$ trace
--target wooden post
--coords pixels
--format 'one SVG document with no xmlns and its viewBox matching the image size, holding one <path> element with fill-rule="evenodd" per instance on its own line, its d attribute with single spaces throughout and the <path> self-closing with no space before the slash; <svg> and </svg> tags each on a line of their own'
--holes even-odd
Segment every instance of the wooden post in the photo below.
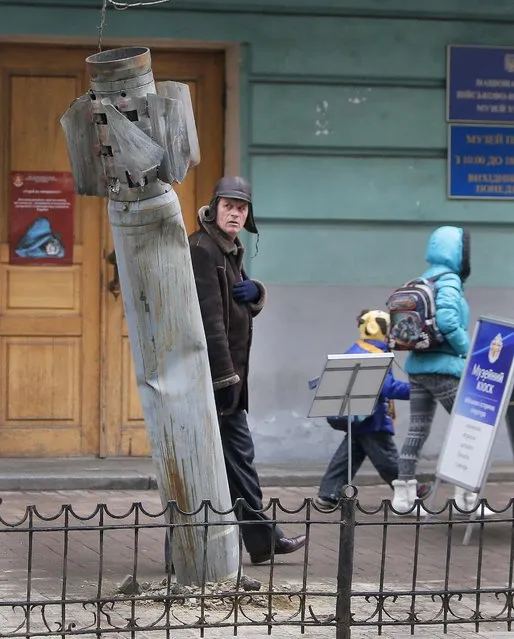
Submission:
<svg viewBox="0 0 514 639">
<path fill-rule="evenodd" d="M 109 196 L 109 214 L 126 319 L 140 397 L 149 438 L 163 507 L 175 499 L 180 509 L 188 512 L 199 511 L 196 515 L 175 515 L 171 524 L 199 524 L 173 528 L 172 557 L 178 581 L 183 584 L 224 581 L 235 576 L 239 567 L 238 533 L 233 514 L 221 515 L 209 510 L 209 528 L 205 527 L 205 510 L 200 508 L 202 500 L 210 500 L 214 509 L 228 512 L 231 504 L 208 360 L 206 342 L 196 290 L 186 232 L 177 195 L 169 184 L 184 179 L 189 167 L 199 161 L 198 142 L 188 87 L 178 83 L 162 83 L 160 95 L 156 91 L 151 70 L 149 49 L 143 47 L 129 47 L 99 53 L 87 58 L 91 76 L 91 91 L 74 102 L 61 120 L 65 132 L 77 193 Z"/>
</svg>

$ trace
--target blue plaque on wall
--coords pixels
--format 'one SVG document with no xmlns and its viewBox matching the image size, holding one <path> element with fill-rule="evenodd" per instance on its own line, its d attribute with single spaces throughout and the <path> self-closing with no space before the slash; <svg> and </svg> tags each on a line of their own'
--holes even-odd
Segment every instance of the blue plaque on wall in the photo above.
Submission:
<svg viewBox="0 0 514 639">
<path fill-rule="evenodd" d="M 514 123 L 514 47 L 492 47 L 469 45 L 449 45 L 447 49 L 447 121 L 506 123 Z"/>
<path fill-rule="evenodd" d="M 448 194 L 449 198 L 472 199 L 514 199 L 514 126 L 474 125 L 459 125 L 455 124 L 449 126 L 448 155 Z"/>
</svg>

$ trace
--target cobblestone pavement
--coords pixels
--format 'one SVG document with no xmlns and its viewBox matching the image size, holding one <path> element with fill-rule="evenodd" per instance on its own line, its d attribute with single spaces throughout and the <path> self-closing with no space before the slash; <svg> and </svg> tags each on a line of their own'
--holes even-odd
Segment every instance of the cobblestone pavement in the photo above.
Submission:
<svg viewBox="0 0 514 639">
<path fill-rule="evenodd" d="M 125 576 L 136 571 L 137 581 L 149 590 L 142 593 L 152 601 L 164 576 L 163 557 L 164 530 L 159 527 L 140 528 L 137 533 L 122 526 L 134 522 L 134 515 L 115 520 L 130 512 L 131 504 L 139 501 L 150 514 L 160 512 L 159 495 L 154 491 L 81 491 L 2 493 L 0 517 L 11 526 L 0 523 L 0 637 L 9 637 L 24 620 L 23 609 L 12 609 L 12 601 L 50 602 L 66 595 L 67 605 L 37 606 L 31 611 L 31 632 L 58 631 L 61 625 L 94 630 L 99 616 L 113 628 L 126 626 L 127 620 L 137 618 L 139 626 L 166 622 L 166 611 L 162 603 L 128 601 L 100 614 L 94 603 L 84 607 L 81 601 L 114 593 Z M 357 513 L 352 608 L 357 621 L 376 620 L 376 596 L 364 597 L 380 588 L 384 591 L 418 590 L 434 594 L 385 598 L 382 619 L 407 619 L 413 604 L 420 621 L 439 618 L 443 598 L 434 591 L 458 589 L 491 588 L 490 594 L 447 597 L 448 619 L 471 616 L 478 607 L 484 616 L 506 615 L 505 605 L 513 605 L 512 598 L 494 594 L 494 589 L 511 587 L 513 581 L 514 529 L 512 522 L 497 522 L 475 527 L 469 546 L 461 545 L 465 526 L 456 523 L 449 529 L 446 515 L 433 518 L 434 525 L 415 525 L 414 519 L 389 516 L 390 525 L 384 533 L 384 513 L 372 514 Z M 309 619 L 310 608 L 322 620 L 334 613 L 339 539 L 339 513 L 313 513 L 309 531 L 308 566 L 304 572 L 304 556 L 301 552 L 276 558 L 272 587 L 286 593 L 272 600 L 276 620 L 301 620 L 302 609 Z M 449 638 L 474 637 L 501 639 L 513 636 L 504 621 L 482 624 L 477 635 L 473 623 L 448 625 Z M 315 488 L 266 488 L 265 497 L 278 497 L 285 509 L 296 510 L 305 498 L 315 496 Z M 101 637 L 132 637 L 140 639 L 200 637 L 200 630 L 103 632 Z M 299 626 L 279 626 L 273 629 L 272 637 L 335 637 L 335 627 L 307 628 L 303 635 Z M 366 486 L 359 491 L 359 502 L 364 510 L 376 509 L 382 500 L 391 496 L 387 486 Z M 514 492 L 514 484 L 489 484 L 486 494 L 492 507 L 505 508 Z M 104 523 L 116 523 L 121 527 L 103 532 L 103 554 L 99 555 L 100 533 L 91 524 L 99 524 L 99 514 L 91 521 L 82 521 L 94 513 L 98 503 L 106 504 L 114 517 L 104 517 Z M 270 586 L 270 565 L 252 566 L 246 553 L 243 558 L 245 574 L 262 582 L 264 590 Z M 240 607 L 252 620 L 263 620 L 269 604 L 264 594 Z M 198 601 L 172 609 L 178 623 L 190 623 L 199 613 Z M 283 528 L 291 535 L 307 532 L 304 524 L 294 522 L 305 518 L 305 512 L 278 515 L 288 521 Z M 415 636 L 421 638 L 444 636 L 442 626 L 415 626 Z M 220 604 L 205 611 L 211 623 L 230 614 L 230 606 Z M 267 626 L 238 628 L 239 638 L 266 636 Z M 411 634 L 408 627 L 384 627 L 384 637 L 406 637 Z M 300 597 L 288 595 L 303 584 L 319 596 L 307 595 L 304 608 Z M 232 637 L 233 628 L 206 629 L 205 637 Z M 352 628 L 353 639 L 377 634 L 376 628 Z M 442 486 L 436 506 L 442 506 L 452 489 Z M 62 504 L 72 504 L 76 517 L 61 511 Z M 52 529 L 63 525 L 68 516 L 69 533 Z M 30 534 L 27 530 L 31 516 L 36 530 Z M 34 505 L 37 509 L 26 514 L 26 505 Z M 80 635 L 90 638 L 100 636 L 94 632 Z M 136 566 L 134 548 L 137 543 L 138 555 Z M 29 555 L 31 578 L 27 580 Z M 26 636 L 27 627 L 22 631 L 15 636 Z M 99 591 L 100 563 L 102 577 Z"/>
</svg>

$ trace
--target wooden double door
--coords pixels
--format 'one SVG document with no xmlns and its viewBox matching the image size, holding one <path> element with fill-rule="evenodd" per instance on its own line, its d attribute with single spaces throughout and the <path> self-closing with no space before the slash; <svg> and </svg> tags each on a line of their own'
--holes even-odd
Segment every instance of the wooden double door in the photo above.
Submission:
<svg viewBox="0 0 514 639">
<path fill-rule="evenodd" d="M 135 379 L 121 299 L 110 292 L 109 284 L 115 277 L 114 268 L 106 258 L 112 249 L 105 199 L 76 196 L 73 213 L 73 262 L 64 265 L 13 264 L 9 259 L 10 183 L 13 172 L 70 172 L 67 150 L 59 120 L 73 100 L 89 89 L 85 58 L 96 51 L 86 47 L 0 44 L 0 249 L 0 456 L 28 457 L 148 455 L 149 449 Z M 223 172 L 223 128 L 224 56 L 223 52 L 207 52 L 152 50 L 152 65 L 156 81 L 175 80 L 187 82 L 190 86 L 199 136 L 202 159 L 181 185 L 176 185 L 188 233 L 195 229 L 197 208 L 208 202 L 213 185 Z"/>
</svg>

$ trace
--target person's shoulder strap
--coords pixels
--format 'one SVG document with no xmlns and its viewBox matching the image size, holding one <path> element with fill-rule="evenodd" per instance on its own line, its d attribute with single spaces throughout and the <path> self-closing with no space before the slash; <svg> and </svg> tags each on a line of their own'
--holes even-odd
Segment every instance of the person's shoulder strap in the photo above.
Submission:
<svg viewBox="0 0 514 639">
<path fill-rule="evenodd" d="M 462 281 L 459 275 L 452 271 L 447 271 L 440 274 L 432 278 L 428 279 L 436 285 L 437 292 L 443 287 L 449 287 L 454 289 L 460 292 L 462 291 Z M 435 284 L 442 278 L 444 278 L 439 284 L 440 285 Z M 443 276 L 453 276 L 448 278 L 446 278 Z"/>
<path fill-rule="evenodd" d="M 430 281 L 435 282 L 439 280 L 442 277 L 446 275 L 454 275 L 460 279 L 460 278 L 457 274 L 452 271 L 445 271 L 447 272 L 443 272 L 435 276 L 428 278 L 426 278 Z"/>
<path fill-rule="evenodd" d="M 364 350 L 368 352 L 381 353 L 383 353 L 383 350 L 376 346 L 370 343 L 363 340 L 359 340 L 357 343 L 358 346 Z"/>
</svg>

